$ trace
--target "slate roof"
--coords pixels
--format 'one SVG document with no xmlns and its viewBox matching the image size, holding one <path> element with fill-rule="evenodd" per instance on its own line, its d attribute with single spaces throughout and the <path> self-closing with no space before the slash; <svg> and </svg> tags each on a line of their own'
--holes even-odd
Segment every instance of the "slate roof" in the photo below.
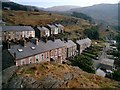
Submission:
<svg viewBox="0 0 120 90">
<path fill-rule="evenodd" d="M 64 26 L 60 24 L 54 24 L 58 27 L 64 28 Z"/>
<path fill-rule="evenodd" d="M 102 59 L 100 63 L 105 65 L 114 66 L 114 60 L 113 59 L 109 59 L 106 58 Z"/>
<path fill-rule="evenodd" d="M 67 48 L 77 45 L 71 40 L 66 41 L 68 42 L 64 42 L 67 47 Z"/>
<path fill-rule="evenodd" d="M 41 46 L 41 45 L 45 47 L 46 50 L 50 50 L 61 47 L 66 46 L 64 43 L 65 42 L 63 42 L 59 39 L 54 40 L 56 41 L 48 40 L 46 43 L 42 41 L 39 42 L 39 46 Z"/>
<path fill-rule="evenodd" d="M 38 45 L 36 45 L 30 42 L 26 43 L 26 47 L 24 47 L 20 45 L 14 45 L 10 47 L 12 48 L 7 50 L 11 53 L 11 54 L 13 57 L 15 52 L 16 54 L 16 59 L 19 59 L 17 60 L 22 59 L 23 59 L 23 58 L 35 55 L 39 54 L 43 52 L 49 51 L 53 49 L 59 48 L 65 46 L 65 45 L 60 39 L 56 39 L 55 41 L 50 40 L 45 43 L 46 42 L 40 41 L 39 41 Z M 18 49 L 22 49 L 24 51 L 19 52 L 21 51 L 18 51 Z M 32 47 L 35 47 L 35 49 L 30 48 Z"/>
<path fill-rule="evenodd" d="M 92 41 L 88 38 L 80 40 L 78 40 L 76 42 L 77 44 L 81 45 L 88 42 L 90 42 Z"/>
<path fill-rule="evenodd" d="M 36 27 L 41 31 L 48 31 L 50 30 L 45 27 Z"/>
<path fill-rule="evenodd" d="M 53 25 L 48 24 L 46 25 L 52 29 L 56 28 L 56 26 L 52 24 Z"/>
<path fill-rule="evenodd" d="M 0 20 L 0 23 L 6 23 L 4 21 Z"/>
<path fill-rule="evenodd" d="M 5 31 L 34 31 L 34 29 L 30 26 L 2 26 L 2 30 Z"/>
<path fill-rule="evenodd" d="M 40 47 L 39 47 L 36 45 L 30 42 L 29 41 L 26 45 L 26 47 L 20 46 L 22 45 L 15 45 L 10 47 L 12 48 L 7 50 L 14 56 L 14 53 L 16 53 L 16 59 L 20 59 L 30 56 L 32 56 L 39 53 L 44 52 L 44 48 Z M 18 49 L 22 49 L 23 51 L 22 52 L 18 51 Z M 31 49 L 31 47 L 35 47 L 35 50 Z"/>
<path fill-rule="evenodd" d="M 97 75 L 104 77 L 105 77 L 106 73 L 102 70 L 101 69 L 97 69 L 96 74 Z"/>
</svg>

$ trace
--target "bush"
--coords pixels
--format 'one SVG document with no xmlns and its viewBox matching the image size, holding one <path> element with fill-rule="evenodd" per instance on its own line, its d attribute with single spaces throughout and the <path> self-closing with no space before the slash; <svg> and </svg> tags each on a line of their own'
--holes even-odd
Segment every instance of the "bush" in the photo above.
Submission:
<svg viewBox="0 0 120 90">
<path fill-rule="evenodd" d="M 120 81 L 120 70 L 116 70 L 118 71 L 114 71 L 113 75 L 113 79 L 117 80 L 115 81 Z"/>
<path fill-rule="evenodd" d="M 93 28 L 84 30 L 84 34 L 91 39 L 98 40 L 99 38 L 99 36 L 98 27 L 91 27 Z"/>
<path fill-rule="evenodd" d="M 86 14 L 75 12 L 73 12 L 72 15 L 73 16 L 75 17 L 84 19 L 89 21 L 92 22 L 92 18 L 86 15 Z"/>
<path fill-rule="evenodd" d="M 92 59 L 86 56 L 82 55 L 75 57 L 75 60 L 73 61 L 71 61 L 71 63 L 73 66 L 77 66 L 83 70 L 89 73 L 95 73 L 95 71 L 92 66 L 93 65 L 92 60 Z"/>
</svg>

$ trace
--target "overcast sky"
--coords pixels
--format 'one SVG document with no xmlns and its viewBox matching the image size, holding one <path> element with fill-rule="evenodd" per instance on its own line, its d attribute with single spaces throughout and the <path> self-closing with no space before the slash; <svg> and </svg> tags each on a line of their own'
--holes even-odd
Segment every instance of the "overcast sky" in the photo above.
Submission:
<svg viewBox="0 0 120 90">
<path fill-rule="evenodd" d="M 120 0 L 58 0 L 60 1 L 56 0 L 12 0 L 10 1 L 16 2 L 21 4 L 30 5 L 41 7 L 48 7 L 55 6 L 68 5 L 72 5 L 84 7 L 89 6 L 96 4 L 107 3 L 114 4 L 119 2 Z"/>
</svg>

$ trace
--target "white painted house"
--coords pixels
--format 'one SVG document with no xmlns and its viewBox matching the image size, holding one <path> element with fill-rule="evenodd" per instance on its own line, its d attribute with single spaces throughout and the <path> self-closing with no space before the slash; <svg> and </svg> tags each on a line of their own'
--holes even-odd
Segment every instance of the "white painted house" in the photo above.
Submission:
<svg viewBox="0 0 120 90">
<path fill-rule="evenodd" d="M 51 24 L 47 24 L 47 28 L 50 30 L 50 34 L 53 35 L 55 35 L 59 33 L 59 31 L 58 27 L 54 26 L 56 25 Z"/>
</svg>

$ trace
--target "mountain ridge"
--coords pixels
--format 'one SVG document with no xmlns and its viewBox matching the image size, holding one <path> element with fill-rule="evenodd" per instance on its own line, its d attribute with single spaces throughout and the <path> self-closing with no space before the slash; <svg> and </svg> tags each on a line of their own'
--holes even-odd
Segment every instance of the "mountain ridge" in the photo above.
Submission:
<svg viewBox="0 0 120 90">
<path fill-rule="evenodd" d="M 24 5 L 12 2 L 13 1 L 8 1 L 10 2 L 2 2 L 2 9 L 4 9 L 6 7 L 10 8 L 12 10 L 17 10 L 30 11 L 40 11 L 44 9 L 45 8 L 35 7 L 37 6 Z M 1 2 L 1 1 L 0 0 L 0 2 Z"/>
<path fill-rule="evenodd" d="M 74 12 L 82 13 L 87 15 L 93 18 L 96 23 L 99 24 L 101 23 L 106 24 L 107 22 L 107 25 L 118 26 L 118 8 L 119 8 L 118 5 L 119 4 L 97 4 L 92 6 L 84 7 L 75 6 L 71 5 L 55 6 L 47 8 L 42 8 L 34 6 L 27 6 L 19 4 L 12 2 L 3 2 L 2 8 L 7 7 L 11 7 L 12 10 L 23 10 L 28 11 L 26 10 L 33 11 L 39 11 L 44 10 L 42 11 L 56 12 L 60 14 L 61 12 L 62 14 L 65 13 L 70 14 Z M 16 7 L 18 8 L 15 8 Z"/>
<path fill-rule="evenodd" d="M 64 5 L 60 6 L 55 6 L 47 8 L 44 9 L 47 11 L 56 11 L 61 12 L 68 11 L 75 8 L 80 8 L 80 6 L 68 5 Z"/>
<path fill-rule="evenodd" d="M 89 16 L 90 16 L 97 21 L 97 20 L 101 20 L 102 22 L 102 20 L 106 22 L 107 23 L 109 23 L 109 25 L 113 25 L 117 26 L 118 24 L 118 4 L 96 4 L 98 5 L 94 5 L 89 7 L 85 7 L 81 8 L 72 9 L 68 12 L 80 12 L 88 15 Z"/>
</svg>

